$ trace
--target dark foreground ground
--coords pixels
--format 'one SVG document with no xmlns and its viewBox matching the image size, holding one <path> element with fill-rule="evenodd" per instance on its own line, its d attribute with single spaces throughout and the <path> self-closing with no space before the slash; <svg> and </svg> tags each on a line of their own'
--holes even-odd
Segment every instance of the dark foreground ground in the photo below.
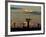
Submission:
<svg viewBox="0 0 46 37">
<path fill-rule="evenodd" d="M 11 32 L 16 31 L 30 31 L 41 30 L 41 27 L 33 28 L 35 27 L 31 28 L 24 27 L 22 28 L 11 28 Z"/>
</svg>

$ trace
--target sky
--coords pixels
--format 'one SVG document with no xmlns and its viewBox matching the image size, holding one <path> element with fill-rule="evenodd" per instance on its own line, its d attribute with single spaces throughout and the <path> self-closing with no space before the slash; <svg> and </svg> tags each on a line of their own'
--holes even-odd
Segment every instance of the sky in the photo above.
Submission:
<svg viewBox="0 0 46 37">
<path fill-rule="evenodd" d="M 34 11 L 39 11 L 40 12 L 41 11 L 41 7 L 39 6 L 28 6 L 16 5 L 11 5 L 11 7 L 20 8 L 26 9 L 29 10 L 27 9 Z"/>
<path fill-rule="evenodd" d="M 41 7 L 39 6 L 21 6 L 15 5 L 11 5 L 11 8 L 13 7 L 17 9 L 11 9 L 11 14 L 12 16 L 11 15 L 12 23 L 15 22 L 18 24 L 19 23 L 21 23 L 26 22 L 26 18 L 28 18 L 32 19 L 30 23 L 32 22 L 33 23 L 41 23 L 41 15 L 31 14 L 23 14 L 26 12 L 35 12 L 35 11 L 39 13 L 40 11 L 41 13 Z M 24 11 L 25 11 L 25 12 L 24 13 Z"/>
</svg>

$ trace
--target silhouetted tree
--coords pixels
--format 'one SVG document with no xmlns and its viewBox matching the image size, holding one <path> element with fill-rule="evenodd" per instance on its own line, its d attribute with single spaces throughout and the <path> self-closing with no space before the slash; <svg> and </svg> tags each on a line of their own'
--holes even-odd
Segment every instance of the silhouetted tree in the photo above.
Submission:
<svg viewBox="0 0 46 37">
<path fill-rule="evenodd" d="M 14 22 L 13 24 L 15 29 L 15 25 L 16 23 Z"/>
<path fill-rule="evenodd" d="M 31 19 L 30 18 L 26 18 L 27 24 L 28 29 L 29 27 L 29 23 Z"/>
</svg>

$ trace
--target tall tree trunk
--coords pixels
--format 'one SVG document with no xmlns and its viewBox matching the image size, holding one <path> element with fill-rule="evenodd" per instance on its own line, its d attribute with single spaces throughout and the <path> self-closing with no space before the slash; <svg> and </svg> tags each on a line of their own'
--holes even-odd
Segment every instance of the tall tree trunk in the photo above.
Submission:
<svg viewBox="0 0 46 37">
<path fill-rule="evenodd" d="M 31 19 L 29 18 L 26 19 L 27 23 L 27 27 L 29 28 L 29 23 Z"/>
</svg>

